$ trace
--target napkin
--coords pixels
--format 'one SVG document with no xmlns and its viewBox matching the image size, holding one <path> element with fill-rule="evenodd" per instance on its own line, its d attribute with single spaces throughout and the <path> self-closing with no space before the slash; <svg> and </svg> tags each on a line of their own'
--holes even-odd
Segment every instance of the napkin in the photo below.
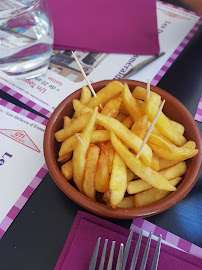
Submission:
<svg viewBox="0 0 202 270">
<path fill-rule="evenodd" d="M 54 49 L 74 50 L 94 52 L 119 53 L 128 54 L 140 54 L 149 55 L 159 53 L 158 32 L 157 27 L 156 4 L 156 0 L 109 0 L 96 1 L 94 0 L 62 0 L 58 1 L 52 0 L 47 0 L 48 5 L 52 16 L 54 29 Z"/>
<path fill-rule="evenodd" d="M 114 258 L 115 256 L 115 262 L 118 255 L 118 250 L 121 243 L 126 243 L 129 232 L 130 231 L 126 229 L 90 214 L 80 211 L 79 210 L 61 254 L 56 265 L 55 270 L 65 270 L 69 269 L 74 270 L 87 270 L 89 266 L 90 262 L 98 237 L 101 237 L 101 241 L 100 250 L 102 250 L 104 242 L 104 239 L 108 238 L 108 250 L 107 254 L 109 257 L 109 251 L 112 241 L 115 240 L 116 244 Z M 181 269 L 186 270 L 197 270 L 202 269 L 202 260 L 184 252 L 162 244 L 159 261 L 158 270 L 177 270 Z M 132 259 L 133 253 L 138 236 L 138 233 L 134 232 L 133 238 L 126 268 L 129 269 L 129 266 Z M 156 245 L 156 241 L 152 240 L 151 243 L 151 247 L 148 259 L 147 268 L 145 269 L 150 269 Z M 138 262 L 137 269 L 140 267 L 141 260 L 144 250 L 146 244 L 147 238 L 143 236 Z M 98 253 L 98 261 L 100 261 L 101 256 L 101 252 Z M 106 262 L 108 258 L 106 257 Z"/>
</svg>

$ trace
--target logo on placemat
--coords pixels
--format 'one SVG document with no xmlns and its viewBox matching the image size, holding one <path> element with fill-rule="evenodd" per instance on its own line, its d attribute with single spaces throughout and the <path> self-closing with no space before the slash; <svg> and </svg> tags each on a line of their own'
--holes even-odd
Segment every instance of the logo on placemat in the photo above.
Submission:
<svg viewBox="0 0 202 270">
<path fill-rule="evenodd" d="M 40 151 L 39 149 L 32 140 L 26 132 L 21 130 L 16 130 L 4 129 L 0 129 L 0 133 L 4 135 L 21 144 L 39 153 L 40 153 Z"/>
<path fill-rule="evenodd" d="M 159 10 L 163 13 L 172 18 L 181 19 L 189 20 L 191 19 L 184 16 L 182 16 L 178 14 L 176 14 L 170 11 L 164 10 L 160 8 L 157 9 Z"/>
</svg>

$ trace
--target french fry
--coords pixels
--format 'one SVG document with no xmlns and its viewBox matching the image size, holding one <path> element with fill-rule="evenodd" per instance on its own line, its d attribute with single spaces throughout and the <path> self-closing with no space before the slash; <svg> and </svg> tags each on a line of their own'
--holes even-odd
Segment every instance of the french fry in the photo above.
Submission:
<svg viewBox="0 0 202 270">
<path fill-rule="evenodd" d="M 171 124 L 169 120 L 165 115 L 163 112 L 161 112 L 155 125 L 155 126 L 158 130 L 163 135 L 169 139 L 175 144 L 178 146 L 182 146 L 187 142 L 184 136 L 177 131 Z M 150 98 L 148 102 L 147 102 L 145 110 L 147 115 L 148 115 L 150 121 L 152 122 L 158 110 L 158 107 L 153 103 L 151 99 Z"/>
<path fill-rule="evenodd" d="M 117 152 L 116 152 L 114 156 L 113 163 L 112 171 L 109 184 L 109 200 L 112 207 L 114 208 L 121 202 L 124 197 L 126 191 L 127 183 L 127 170 L 126 166 L 124 162 Z"/>
<path fill-rule="evenodd" d="M 184 133 L 184 129 L 185 131 L 184 126 L 177 122 L 170 119 L 169 119 L 171 124 L 179 133 L 183 135 Z"/>
<path fill-rule="evenodd" d="M 122 208 L 132 208 L 136 205 L 134 205 L 134 200 L 133 196 L 128 196 L 130 197 L 124 197 L 121 202 L 117 205 L 117 207 Z"/>
<path fill-rule="evenodd" d="M 96 117 L 96 123 L 101 125 L 105 127 L 104 128 L 110 131 L 111 130 L 112 131 L 123 141 L 131 148 L 137 153 L 139 150 L 142 144 L 142 140 L 132 132 L 129 130 L 121 123 L 115 119 L 98 113 Z M 151 163 L 152 153 L 151 149 L 149 148 L 147 144 L 146 144 L 140 156 L 140 157 L 144 162 L 147 165 L 145 166 L 150 166 Z"/>
<path fill-rule="evenodd" d="M 147 90 L 145 88 L 139 86 L 135 87 L 135 88 L 132 93 L 133 97 L 138 99 L 146 101 Z M 150 91 L 150 98 L 154 104 L 158 107 L 160 106 L 161 102 L 161 96 L 156 93 L 152 91 Z"/>
<path fill-rule="evenodd" d="M 158 171 L 160 170 L 159 158 L 153 155 L 152 158 L 151 162 L 151 166 L 150 166 L 153 170 Z"/>
<path fill-rule="evenodd" d="M 78 143 L 74 150 L 73 157 L 73 177 L 74 181 L 78 188 L 80 192 L 83 192 L 83 180 L 85 168 L 86 160 L 86 156 L 88 148 L 90 143 L 90 139 L 93 129 L 95 122 L 96 116 L 98 109 L 98 107 L 96 107 L 93 112 L 88 122 L 83 131 L 82 136 L 82 142 L 84 143 Z"/>
<path fill-rule="evenodd" d="M 70 152 L 66 152 L 64 155 L 60 156 L 59 157 L 57 160 L 59 163 L 65 163 L 70 159 L 72 155 L 72 151 L 68 151 Z"/>
<path fill-rule="evenodd" d="M 188 141 L 187 143 L 183 145 L 184 148 L 193 149 L 197 148 L 196 147 L 196 143 L 192 141 Z"/>
<path fill-rule="evenodd" d="M 120 121 L 123 125 L 129 129 L 131 128 L 134 122 L 131 116 L 130 115 L 126 117 L 121 121 Z"/>
<path fill-rule="evenodd" d="M 147 205 L 160 200 L 167 196 L 169 193 L 170 195 L 170 191 L 160 190 L 159 190 L 155 188 L 151 188 L 151 189 L 135 194 L 133 197 L 135 207 L 139 207 Z M 171 185 L 175 186 L 179 183 L 182 178 L 180 177 L 178 177 L 169 181 Z"/>
<path fill-rule="evenodd" d="M 87 106 L 91 108 L 95 108 L 95 107 L 100 105 L 101 103 L 104 107 L 105 104 L 108 100 L 117 96 L 121 93 L 124 87 L 123 84 L 118 81 L 113 81 L 108 84 L 102 89 L 98 92 L 96 98 L 95 96 L 90 99 L 90 100 L 87 104 Z"/>
<path fill-rule="evenodd" d="M 78 144 L 78 140 L 76 137 L 76 135 L 74 135 L 70 137 L 69 138 L 62 142 L 59 152 L 59 157 L 65 156 L 67 153 L 73 151 L 77 144 Z M 109 131 L 105 130 L 96 130 L 94 131 L 93 131 L 90 138 L 90 142 L 95 144 L 96 143 L 102 142 L 110 140 L 110 135 Z M 83 135 L 82 133 L 78 133 L 78 134 L 81 138 L 81 140 Z"/>
<path fill-rule="evenodd" d="M 64 129 L 70 126 L 71 122 L 71 120 L 68 116 L 64 116 L 63 118 L 64 122 L 63 127 Z"/>
<path fill-rule="evenodd" d="M 137 175 L 135 175 L 133 171 L 131 171 L 127 166 L 127 182 L 129 182 L 130 181 L 138 178 Z"/>
<path fill-rule="evenodd" d="M 80 102 L 85 105 L 86 104 L 89 102 L 92 96 L 90 89 L 86 86 L 85 86 L 83 87 L 82 88 L 80 100 Z"/>
<path fill-rule="evenodd" d="M 120 108 L 120 113 L 122 113 L 126 115 L 127 117 L 129 114 L 124 104 L 123 103 L 122 101 Z"/>
<path fill-rule="evenodd" d="M 176 189 L 172 186 L 167 179 L 166 179 L 157 172 L 153 170 L 149 167 L 146 167 L 142 161 L 138 159 L 136 159 L 136 156 L 131 153 L 121 142 L 112 131 L 111 133 L 110 131 L 111 141 L 115 149 L 119 154 L 126 164 L 135 174 L 148 183 L 154 187 L 158 188 L 159 189 L 173 191 Z"/>
<path fill-rule="evenodd" d="M 169 180 L 182 176 L 186 171 L 187 169 L 186 164 L 185 162 L 181 162 L 171 167 L 166 169 L 159 172 L 163 177 Z M 139 180 L 132 181 L 127 184 L 127 191 L 129 194 L 133 194 L 141 192 L 149 189 L 153 187 L 152 186 L 146 182 L 141 179 L 137 179 Z"/>
<path fill-rule="evenodd" d="M 120 122 L 124 120 L 128 115 L 122 114 L 124 113 L 120 113 L 114 118 Z"/>
<path fill-rule="evenodd" d="M 187 169 L 186 163 L 187 162 L 183 161 L 181 162 L 180 162 L 176 164 L 169 168 L 159 171 L 159 173 L 167 179 L 169 180 L 181 176 L 185 173 Z"/>
<path fill-rule="evenodd" d="M 180 162 L 181 161 L 175 160 L 168 160 L 163 158 L 159 158 L 159 162 L 160 170 L 163 170 L 173 166 Z"/>
<path fill-rule="evenodd" d="M 140 116 L 140 118 L 135 122 L 134 123 L 131 129 L 131 131 L 135 134 L 141 139 L 143 140 L 147 132 L 147 126 L 148 116 L 146 115 L 142 115 L 144 116 Z"/>
<path fill-rule="evenodd" d="M 151 133 L 148 139 L 148 142 L 150 142 L 162 147 L 168 150 L 173 151 L 175 145 L 165 137 L 161 135 L 153 134 Z"/>
<path fill-rule="evenodd" d="M 70 160 L 69 161 L 62 165 L 61 167 L 61 171 L 63 175 L 67 180 L 71 180 L 73 176 L 73 162 L 74 161 Z"/>
<path fill-rule="evenodd" d="M 122 101 L 121 97 L 117 97 L 112 99 L 111 99 L 106 103 L 101 112 L 101 114 L 107 115 L 107 116 L 115 118 L 118 114 L 120 109 L 120 106 Z"/>
<path fill-rule="evenodd" d="M 122 97 L 123 103 L 130 115 L 134 121 L 134 122 L 142 115 L 141 110 L 139 104 L 135 98 L 133 97 L 131 92 L 126 83 L 124 83 L 124 88 L 122 92 Z"/>
<path fill-rule="evenodd" d="M 156 145 L 152 143 L 148 142 L 149 145 L 156 154 L 161 157 L 165 159 L 171 160 L 175 160 L 182 161 L 193 157 L 198 153 L 198 149 L 191 149 L 184 147 L 178 147 L 174 146 L 173 149 L 173 151 L 168 150 L 162 147 Z"/>
<path fill-rule="evenodd" d="M 99 156 L 97 168 L 95 178 L 95 189 L 99 192 L 103 192 L 103 193 L 109 190 L 109 185 L 110 177 L 108 165 L 109 157 L 107 148 L 105 144 L 102 144 L 100 150 L 100 156 Z"/>
<path fill-rule="evenodd" d="M 95 188 L 95 177 L 99 155 L 100 150 L 99 147 L 94 144 L 90 144 L 87 152 L 86 161 L 85 171 L 84 175 L 83 186 L 83 190 L 84 194 L 93 200 L 95 200 L 96 193 Z"/>
<path fill-rule="evenodd" d="M 111 143 L 111 141 L 110 141 L 106 143 L 106 146 L 108 151 L 109 159 L 108 166 L 109 170 L 109 174 L 111 174 L 112 170 L 113 162 L 115 151 Z"/>
<path fill-rule="evenodd" d="M 84 114 L 70 124 L 71 125 L 67 127 L 69 128 L 62 129 L 58 131 L 55 133 L 55 137 L 58 142 L 61 142 L 65 140 L 75 134 L 79 132 L 85 127 L 88 122 L 91 115 L 91 113 L 87 113 L 85 114 Z"/>
</svg>

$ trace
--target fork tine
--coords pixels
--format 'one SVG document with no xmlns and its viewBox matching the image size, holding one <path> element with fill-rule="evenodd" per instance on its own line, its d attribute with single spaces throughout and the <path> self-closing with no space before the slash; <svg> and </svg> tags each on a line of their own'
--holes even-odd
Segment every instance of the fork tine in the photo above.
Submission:
<svg viewBox="0 0 202 270">
<path fill-rule="evenodd" d="M 112 269 L 113 259 L 115 245 L 116 241 L 112 241 L 111 249 L 109 258 L 107 268 L 107 270 L 111 270 Z"/>
<path fill-rule="evenodd" d="M 128 257 L 129 252 L 132 239 L 134 231 L 134 227 L 133 226 L 128 237 L 125 248 L 124 247 L 123 262 L 122 270 L 125 270 L 126 265 Z"/>
<path fill-rule="evenodd" d="M 101 259 L 99 267 L 99 270 L 103 270 L 104 269 L 105 257 L 107 248 L 108 240 L 109 239 L 105 239 L 104 247 L 103 250 Z"/>
<path fill-rule="evenodd" d="M 135 269 L 138 257 L 141 244 L 143 231 L 141 228 L 139 235 L 136 245 L 133 256 L 130 268 L 130 270 L 134 270 Z"/>
<path fill-rule="evenodd" d="M 162 237 L 161 233 L 158 239 L 158 243 L 157 243 L 153 259 L 151 267 L 151 270 L 157 270 L 158 263 L 160 251 Z"/>
<path fill-rule="evenodd" d="M 140 268 L 140 270 L 145 270 L 146 265 L 148 257 L 150 246 L 151 242 L 152 232 L 150 232 L 149 235 L 145 249 L 142 260 Z"/>
<path fill-rule="evenodd" d="M 116 268 L 115 270 L 122 270 L 123 255 L 124 246 L 121 242 L 120 246 L 119 253 L 117 261 Z"/>
<path fill-rule="evenodd" d="M 96 243 L 95 250 L 94 248 L 93 256 L 92 256 L 89 268 L 89 270 L 94 270 L 96 266 L 97 259 L 99 248 L 101 237 L 99 237 Z"/>
</svg>

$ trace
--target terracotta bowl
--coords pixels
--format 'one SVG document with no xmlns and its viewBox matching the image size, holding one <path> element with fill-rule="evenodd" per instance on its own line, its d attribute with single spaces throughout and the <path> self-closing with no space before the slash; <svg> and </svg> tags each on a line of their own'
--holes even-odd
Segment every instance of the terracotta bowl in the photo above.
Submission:
<svg viewBox="0 0 202 270">
<path fill-rule="evenodd" d="M 177 189 L 177 190 L 158 202 L 153 203 L 147 206 L 136 208 L 120 208 L 112 209 L 111 207 L 101 203 L 93 201 L 81 193 L 69 182 L 64 178 L 60 170 L 60 165 L 57 161 L 60 144 L 54 139 L 54 133 L 63 127 L 63 116 L 67 115 L 71 117 L 73 114 L 73 108 L 72 103 L 73 99 L 80 99 L 81 89 L 77 90 L 61 102 L 49 119 L 45 133 L 44 140 L 44 149 L 45 159 L 50 173 L 57 186 L 72 200 L 84 208 L 98 215 L 111 218 L 124 219 L 130 219 L 154 215 L 164 211 L 176 204 L 186 196 L 192 188 L 197 180 L 201 166 L 201 136 L 197 125 L 189 112 L 180 101 L 165 91 L 155 86 L 151 86 L 151 90 L 161 95 L 162 99 L 166 100 L 163 111 L 170 118 L 184 125 L 185 129 L 185 135 L 186 139 L 195 141 L 196 145 L 200 152 L 193 158 L 187 161 L 188 169 Z M 130 89 L 133 90 L 137 86 L 147 87 L 145 83 L 131 80 L 119 80 L 119 81 L 128 83 Z M 105 81 L 97 82 L 92 85 L 96 92 L 101 89 L 111 81 L 107 80 Z"/>
</svg>

